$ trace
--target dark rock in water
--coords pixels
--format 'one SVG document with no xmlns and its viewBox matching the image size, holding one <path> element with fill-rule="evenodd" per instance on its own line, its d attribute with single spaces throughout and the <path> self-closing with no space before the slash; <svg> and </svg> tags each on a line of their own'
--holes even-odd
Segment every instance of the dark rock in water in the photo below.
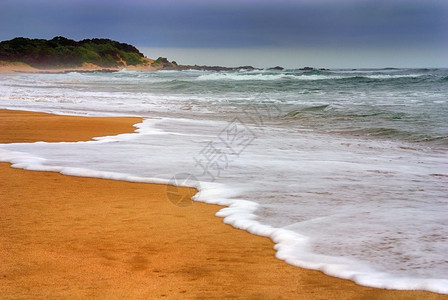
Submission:
<svg viewBox="0 0 448 300">
<path fill-rule="evenodd" d="M 252 70 L 257 69 L 252 66 L 239 66 L 241 67 L 237 67 L 235 68 L 240 70 L 243 69 L 248 70 Z"/>
<path fill-rule="evenodd" d="M 278 71 L 284 70 L 284 68 L 280 66 L 275 66 L 277 67 L 272 67 L 267 70 L 280 70 Z"/>
<path fill-rule="evenodd" d="M 325 68 L 321 68 L 318 70 L 325 71 L 329 71 L 329 69 Z"/>
<path fill-rule="evenodd" d="M 299 70 L 308 71 L 315 70 L 315 68 L 311 67 L 302 67 L 304 68 L 300 68 Z"/>
<path fill-rule="evenodd" d="M 194 65 L 179 65 L 172 63 L 172 65 L 168 66 L 163 65 L 163 69 L 182 70 L 193 70 L 214 71 L 225 71 L 246 70 L 254 70 L 255 68 L 251 66 L 228 67 L 216 66 L 210 66 L 202 65 L 204 66 Z"/>
</svg>

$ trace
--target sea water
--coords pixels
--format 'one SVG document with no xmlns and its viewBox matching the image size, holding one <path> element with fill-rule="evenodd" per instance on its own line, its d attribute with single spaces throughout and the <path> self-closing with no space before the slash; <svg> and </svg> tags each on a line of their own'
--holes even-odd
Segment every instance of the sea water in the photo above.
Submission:
<svg viewBox="0 0 448 300">
<path fill-rule="evenodd" d="M 269 237 L 275 242 L 276 256 L 292 265 L 318 270 L 368 286 L 398 289 L 422 289 L 448 294 L 448 69 L 370 69 L 366 70 L 245 70 L 225 72 L 201 71 L 176 71 L 140 72 L 0 75 L 0 107 L 74 115 L 143 116 L 145 121 L 136 125 L 136 133 L 97 138 L 93 141 L 72 143 L 27 143 L 0 145 L 0 160 L 10 162 L 17 168 L 53 171 L 69 175 L 194 186 L 199 190 L 194 200 L 228 206 L 217 213 L 227 223 L 255 234 Z M 168 198 L 177 196 L 168 190 Z"/>
</svg>

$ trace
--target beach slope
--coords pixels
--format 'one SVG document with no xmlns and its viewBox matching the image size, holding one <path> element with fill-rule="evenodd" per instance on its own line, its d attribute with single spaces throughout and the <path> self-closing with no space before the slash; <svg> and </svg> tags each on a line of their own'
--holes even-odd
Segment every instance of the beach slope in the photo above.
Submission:
<svg viewBox="0 0 448 300">
<path fill-rule="evenodd" d="M 295 299 L 448 299 L 446 295 L 417 291 L 390 291 L 359 286 L 350 281 L 327 276 L 319 272 L 296 268 L 274 258 L 273 244 L 269 239 L 255 236 L 222 223 L 222 219 L 213 216 L 221 207 L 197 203 L 184 208 L 175 206 L 167 199 L 165 186 L 66 176 L 54 173 L 28 171 L 12 168 L 6 163 L 0 163 L 0 186 L 0 299 L 41 299 L 54 298 L 87 299 L 171 299 L 194 298 Z M 56 116 L 47 114 L 1 110 L 0 115 L 0 143 L 44 141 L 50 142 L 88 140 L 96 136 L 109 135 L 133 131 L 132 125 L 139 122 L 140 118 L 97 118 Z M 181 189 L 181 193 L 190 193 L 189 189 Z"/>
</svg>

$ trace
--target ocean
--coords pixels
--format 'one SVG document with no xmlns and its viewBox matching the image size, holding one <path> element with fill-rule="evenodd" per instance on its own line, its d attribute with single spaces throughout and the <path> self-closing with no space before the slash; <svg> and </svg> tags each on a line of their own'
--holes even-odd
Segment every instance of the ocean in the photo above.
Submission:
<svg viewBox="0 0 448 300">
<path fill-rule="evenodd" d="M 0 108 L 86 116 L 142 116 L 145 120 L 136 126 L 136 133 L 97 138 L 90 142 L 0 144 L 0 161 L 10 162 L 17 168 L 52 171 L 70 175 L 195 187 L 199 190 L 193 200 L 227 206 L 216 214 L 228 224 L 255 234 L 270 237 L 275 243 L 276 257 L 298 267 L 314 269 L 367 286 L 395 289 L 419 289 L 448 294 L 448 69 L 389 69 L 334 70 L 245 70 L 221 72 L 207 71 L 179 71 L 47 74 L 0 74 Z M 175 186 L 167 187 L 167 198 L 176 206 L 192 205 L 191 200 L 178 198 Z"/>
</svg>

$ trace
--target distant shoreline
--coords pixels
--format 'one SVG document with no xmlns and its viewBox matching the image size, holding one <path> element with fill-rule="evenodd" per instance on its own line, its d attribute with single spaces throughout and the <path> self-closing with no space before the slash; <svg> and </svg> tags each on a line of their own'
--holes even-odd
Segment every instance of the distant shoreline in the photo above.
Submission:
<svg viewBox="0 0 448 300">
<path fill-rule="evenodd" d="M 179 65 L 174 61 L 170 61 L 165 57 L 160 57 L 156 59 L 151 59 L 144 56 L 135 46 L 108 39 L 93 38 L 76 41 L 61 36 L 57 36 L 50 40 L 18 37 L 11 40 L 0 42 L 0 73 L 56 73 L 79 72 L 116 72 L 124 69 L 136 71 L 181 70 L 202 70 L 225 71 L 247 69 L 251 70 L 256 68 L 250 66 L 231 67 L 213 66 Z M 272 69 L 284 69 L 279 66 Z"/>
<path fill-rule="evenodd" d="M 147 58 L 135 46 L 108 39 L 93 38 L 76 41 L 61 36 L 57 36 L 50 40 L 18 37 L 7 41 L 0 41 L 0 73 L 59 73 L 80 72 L 84 73 L 97 72 L 116 72 L 124 69 L 134 71 L 181 70 L 226 71 L 253 70 L 264 70 L 248 65 L 233 67 L 198 65 L 181 65 L 174 61 L 169 61 L 165 56 L 154 59 Z M 268 70 L 279 71 L 285 70 L 280 66 L 269 67 Z M 298 70 L 318 70 L 311 67 L 303 67 Z"/>
<path fill-rule="evenodd" d="M 62 68 L 55 67 L 37 68 L 21 62 L 10 62 L 0 61 L 0 73 L 29 73 L 52 74 L 61 74 L 73 72 L 87 73 L 100 72 L 106 73 L 111 72 L 116 72 L 124 70 L 148 72 L 162 70 L 194 70 L 217 71 L 253 70 L 262 70 L 262 69 L 249 66 L 229 67 L 213 66 L 183 65 L 173 65 L 172 63 L 164 64 L 157 66 L 153 66 L 150 64 L 113 67 L 103 67 L 96 65 L 87 63 L 82 66 L 70 68 L 71 67 L 60 67 Z M 149 58 L 148 61 L 152 61 Z"/>
<path fill-rule="evenodd" d="M 150 64 L 113 67 L 102 67 L 97 65 L 86 63 L 79 67 L 72 67 L 74 68 L 64 67 L 60 68 L 56 67 L 36 68 L 22 62 L 12 62 L 0 61 L 0 74 L 34 73 L 39 74 L 64 74 L 73 72 L 86 73 L 100 72 L 105 73 L 109 73 L 118 72 L 123 70 L 147 72 L 163 70 L 179 70 L 177 71 L 188 70 L 215 71 L 228 71 L 251 70 L 264 70 L 264 68 L 258 68 L 251 66 L 225 67 L 221 66 L 191 65 L 173 65 L 172 63 L 164 64 L 157 66 L 153 66 Z M 323 68 L 304 67 L 296 69 L 298 70 L 306 71 L 319 70 L 330 70 Z M 282 67 L 277 66 L 275 67 L 267 68 L 267 70 L 278 71 L 286 70 Z M 154 60 L 146 59 L 150 62 Z"/>
<path fill-rule="evenodd" d="M 87 73 L 100 72 L 117 72 L 124 69 L 130 70 L 141 71 L 156 71 L 157 69 L 153 67 L 147 65 L 143 66 L 137 66 L 115 67 L 102 67 L 92 64 L 84 64 L 83 66 L 70 68 L 69 67 L 57 68 L 36 68 L 24 63 L 18 62 L 10 62 L 0 61 L 0 73 L 7 73 L 11 74 L 18 73 L 25 73 L 48 74 L 61 74 L 73 72 Z"/>
</svg>

